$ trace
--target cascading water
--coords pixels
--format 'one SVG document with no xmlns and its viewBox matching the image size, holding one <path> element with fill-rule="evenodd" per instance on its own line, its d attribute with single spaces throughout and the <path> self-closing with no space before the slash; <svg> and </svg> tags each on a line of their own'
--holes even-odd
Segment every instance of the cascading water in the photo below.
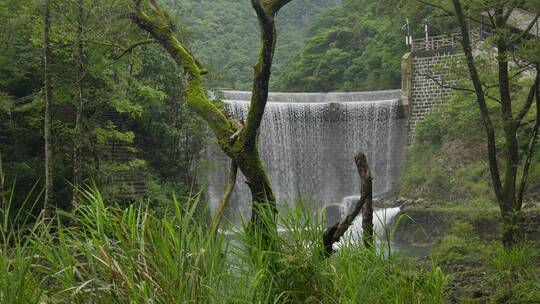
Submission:
<svg viewBox="0 0 540 304">
<path fill-rule="evenodd" d="M 345 196 L 359 195 L 359 179 L 354 162 L 354 156 L 359 151 L 366 153 L 374 178 L 374 197 L 394 191 L 397 179 L 401 152 L 406 140 L 406 119 L 401 114 L 400 102 L 401 90 L 390 91 L 354 93 L 270 93 L 260 133 L 260 151 L 279 203 L 295 203 L 301 196 L 306 204 L 318 209 L 330 204 L 339 204 Z M 221 152 L 217 146 L 213 145 L 207 151 L 209 159 L 215 162 L 208 176 L 208 192 L 213 212 L 220 200 L 227 177 L 230 160 Z M 245 218 L 249 218 L 251 196 L 243 176 L 239 174 L 235 191 L 231 198 L 228 214 L 240 214 Z M 239 120 L 246 118 L 251 94 L 247 92 L 231 91 L 224 91 L 224 100 L 231 115 Z"/>
<path fill-rule="evenodd" d="M 392 229 L 392 224 L 394 220 L 401 210 L 398 206 L 393 208 L 384 208 L 378 209 L 374 211 L 373 220 L 373 229 L 376 236 L 376 240 L 386 240 L 388 235 Z M 339 242 L 335 244 L 335 249 L 340 247 L 347 243 L 355 244 L 361 241 L 361 236 L 363 232 L 362 225 L 362 216 L 357 216 L 349 228 Z"/>
</svg>

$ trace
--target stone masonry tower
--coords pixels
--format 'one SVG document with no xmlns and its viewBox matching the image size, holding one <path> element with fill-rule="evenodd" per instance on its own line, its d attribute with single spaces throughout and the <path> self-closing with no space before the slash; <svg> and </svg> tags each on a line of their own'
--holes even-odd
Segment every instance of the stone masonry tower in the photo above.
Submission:
<svg viewBox="0 0 540 304">
<path fill-rule="evenodd" d="M 458 60 L 463 57 L 459 34 L 453 35 L 444 35 L 412 40 L 410 51 L 402 57 L 402 97 L 404 104 L 408 105 L 409 127 L 409 141 L 412 141 L 417 123 L 422 120 L 429 111 L 435 110 L 448 100 L 454 84 L 449 64 L 457 68 L 461 67 L 465 68 L 463 61 Z M 534 18 L 533 13 L 520 9 L 514 9 L 509 17 L 508 28 L 512 31 L 519 32 L 524 31 Z M 470 32 L 471 41 L 474 47 L 479 45 L 486 37 L 491 35 L 489 28 L 484 26 L 484 19 L 486 14 L 482 14 L 481 21 Z M 540 39 L 540 21 L 538 21 L 530 31 L 527 37 L 531 39 Z"/>
<path fill-rule="evenodd" d="M 413 40 L 410 52 L 405 54 L 402 58 L 402 91 L 403 99 L 408 101 L 409 117 L 409 138 L 412 139 L 414 135 L 414 130 L 418 122 L 422 120 L 429 111 L 435 110 L 448 100 L 454 83 L 449 68 L 449 62 L 459 62 L 457 59 L 462 56 L 461 46 L 459 43 L 459 36 L 454 36 L 443 35 L 428 38 Z M 475 31 L 470 34 L 474 42 L 480 41 L 480 31 Z"/>
</svg>

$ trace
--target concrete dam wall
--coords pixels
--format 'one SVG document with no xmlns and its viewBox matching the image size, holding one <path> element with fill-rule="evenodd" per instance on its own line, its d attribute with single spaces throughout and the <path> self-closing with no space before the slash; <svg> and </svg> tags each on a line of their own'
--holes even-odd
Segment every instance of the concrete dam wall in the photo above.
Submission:
<svg viewBox="0 0 540 304">
<path fill-rule="evenodd" d="M 354 162 L 354 156 L 359 151 L 366 153 L 374 176 L 374 195 L 382 195 L 396 191 L 401 155 L 407 141 L 407 123 L 406 111 L 401 99 L 401 90 L 353 93 L 271 93 L 262 124 L 259 142 L 261 154 L 278 200 L 279 204 L 293 204 L 301 198 L 306 205 L 319 209 L 331 204 L 340 204 L 349 197 L 360 195 L 359 179 Z M 222 195 L 231 161 L 215 144 L 208 148 L 207 157 L 215 163 L 208 176 L 208 191 L 212 209 L 216 208 Z M 246 219 L 250 214 L 251 196 L 243 176 L 239 173 L 236 189 L 231 199 L 228 214 L 240 214 Z M 251 92 L 231 91 L 223 91 L 224 99 L 228 113 L 238 119 L 246 119 Z"/>
</svg>

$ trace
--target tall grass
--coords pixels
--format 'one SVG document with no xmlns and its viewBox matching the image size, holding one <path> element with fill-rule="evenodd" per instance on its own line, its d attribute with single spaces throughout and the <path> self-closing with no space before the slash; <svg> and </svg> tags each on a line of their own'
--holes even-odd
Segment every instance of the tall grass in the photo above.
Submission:
<svg viewBox="0 0 540 304">
<path fill-rule="evenodd" d="M 540 303 L 540 275 L 538 272 L 538 248 L 535 248 L 529 244 L 519 244 L 509 249 L 499 246 L 492 248 L 492 252 L 488 265 L 495 273 L 500 287 L 496 296 L 499 302 L 510 303 Z"/>
<path fill-rule="evenodd" d="M 84 191 L 84 201 L 78 209 L 68 213 L 62 212 L 53 220 L 38 220 L 18 228 L 10 223 L 9 208 L 2 211 L 0 266 L 0 303 L 443 303 L 445 278 L 436 267 L 432 272 L 420 271 L 413 263 L 397 255 L 386 255 L 353 246 L 343 246 L 338 253 L 327 260 L 322 253 L 322 226 L 320 220 L 302 208 L 286 211 L 278 223 L 288 232 L 272 234 L 273 252 L 264 251 L 263 240 L 257 231 L 243 232 L 230 236 L 223 234 L 212 235 L 206 221 L 201 221 L 197 210 L 201 207 L 197 197 L 173 201 L 172 209 L 159 216 L 143 204 L 130 206 L 122 209 L 106 201 L 96 189 Z"/>
<path fill-rule="evenodd" d="M 444 237 L 432 250 L 433 256 L 443 267 L 452 271 L 451 283 L 454 287 L 450 296 L 460 303 L 513 303 L 518 304 L 540 303 L 540 265 L 538 244 L 527 242 L 508 248 L 504 247 L 499 241 L 486 242 L 481 240 L 471 223 L 459 222 L 454 222 L 449 234 Z M 474 280 L 475 276 L 482 280 Z M 483 295 L 479 300 L 478 295 Z"/>
</svg>

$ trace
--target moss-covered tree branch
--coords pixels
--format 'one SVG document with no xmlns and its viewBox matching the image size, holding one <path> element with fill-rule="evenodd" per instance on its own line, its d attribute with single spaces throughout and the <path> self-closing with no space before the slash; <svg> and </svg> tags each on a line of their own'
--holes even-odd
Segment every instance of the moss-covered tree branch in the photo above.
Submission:
<svg viewBox="0 0 540 304">
<path fill-rule="evenodd" d="M 149 12 L 144 11 L 142 0 L 133 0 L 130 18 L 137 26 L 146 31 L 168 52 L 171 57 L 179 66 L 183 68 L 187 75 L 187 84 L 184 92 L 187 105 L 206 121 L 210 128 L 216 136 L 222 148 L 227 148 L 227 140 L 232 133 L 234 133 L 230 123 L 222 111 L 211 102 L 206 95 L 202 79 L 202 75 L 204 71 L 189 50 L 174 36 L 170 27 L 155 1 L 150 0 L 148 3 Z"/>
<path fill-rule="evenodd" d="M 216 107 L 206 96 L 201 76 L 204 70 L 200 64 L 188 49 L 178 40 L 174 36 L 170 27 L 155 0 L 132 0 L 131 20 L 140 28 L 148 32 L 169 54 L 178 66 L 182 67 L 187 75 L 187 85 L 185 89 L 186 103 L 201 117 L 205 120 L 216 136 L 221 147 L 229 156 L 242 172 L 252 193 L 253 209 L 251 223 L 266 229 L 275 228 L 275 224 L 265 222 L 265 214 L 277 214 L 275 199 L 270 182 L 257 149 L 257 137 L 268 97 L 269 83 L 276 40 L 276 30 L 274 20 L 277 11 L 292 0 L 250 0 L 257 15 L 261 31 L 261 46 L 259 58 L 254 68 L 254 74 L 252 98 L 246 122 L 242 128 L 236 123 L 227 119 L 223 112 Z"/>
<path fill-rule="evenodd" d="M 222 219 L 225 209 L 229 203 L 232 193 L 233 193 L 236 182 L 238 170 L 238 167 L 233 160 L 231 163 L 229 174 L 223 196 L 219 204 L 212 221 L 212 233 L 215 233 L 218 229 Z"/>
<path fill-rule="evenodd" d="M 257 131 L 261 123 L 268 98 L 269 84 L 276 40 L 276 31 L 274 18 L 277 12 L 276 5 L 277 1 L 251 0 L 252 5 L 258 17 L 261 36 L 261 46 L 258 60 L 254 68 L 254 74 L 253 78 L 251 102 L 246 122 L 246 126 L 242 133 L 242 144 L 249 149 L 253 149 L 256 143 Z"/>
</svg>

